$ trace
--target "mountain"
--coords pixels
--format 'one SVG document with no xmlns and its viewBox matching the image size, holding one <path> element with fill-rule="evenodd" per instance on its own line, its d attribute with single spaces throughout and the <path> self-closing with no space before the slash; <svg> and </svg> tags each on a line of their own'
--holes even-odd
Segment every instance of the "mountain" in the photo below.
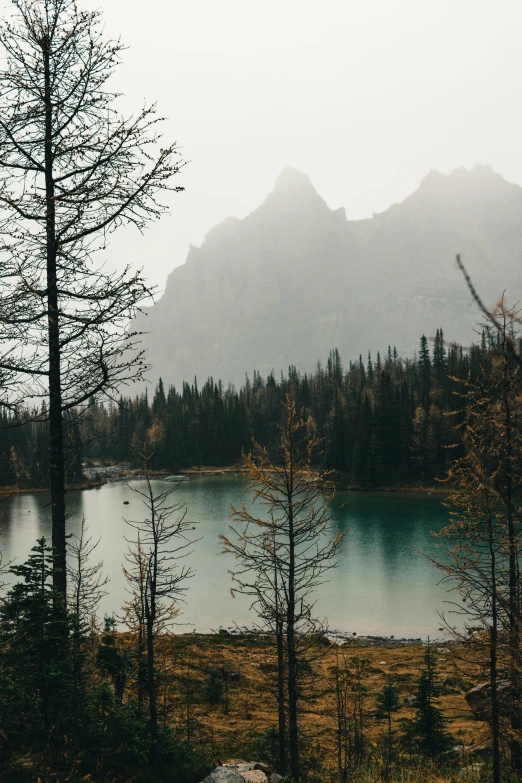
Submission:
<svg viewBox="0 0 522 783">
<path fill-rule="evenodd" d="M 469 344 L 476 336 L 472 330 L 481 319 L 454 261 L 459 252 L 488 305 L 496 302 L 504 289 L 512 303 L 522 287 L 522 188 L 505 180 L 488 166 L 477 166 L 470 170 L 461 168 L 448 175 L 430 172 L 411 196 L 367 220 L 347 221 L 344 209 L 331 210 L 317 192 L 307 176 L 291 168 L 284 169 L 267 199 L 245 219 L 228 218 L 210 231 L 201 247 L 191 247 L 185 264 L 172 271 L 162 298 L 132 325 L 148 333 L 143 340 L 152 369 L 147 376 L 155 383 L 161 376 L 166 384 L 210 377 L 239 385 L 256 368 L 263 375 L 294 365 L 307 372 L 335 346 L 345 361 L 395 345 L 400 353 L 412 354 L 422 333 L 432 336 L 440 325 L 447 339 Z"/>
</svg>

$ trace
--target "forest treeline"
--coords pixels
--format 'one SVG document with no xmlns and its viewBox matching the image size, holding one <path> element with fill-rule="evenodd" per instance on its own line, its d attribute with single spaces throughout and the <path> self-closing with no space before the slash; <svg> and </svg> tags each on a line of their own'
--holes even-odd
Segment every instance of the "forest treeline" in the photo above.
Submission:
<svg viewBox="0 0 522 783">
<path fill-rule="evenodd" d="M 432 343 L 423 334 L 418 353 L 413 359 L 399 357 L 395 348 L 389 347 L 383 357 L 367 355 L 344 368 L 338 350 L 332 350 L 324 367 L 318 364 L 314 373 L 302 374 L 293 366 L 283 378 L 272 373 L 264 380 L 256 370 L 239 390 L 210 378 L 200 388 L 197 381 L 166 389 L 161 379 L 152 396 L 146 392 L 133 398 L 121 397 L 118 404 L 107 406 L 92 402 L 87 415 L 78 422 L 71 413 L 66 421 L 67 469 L 69 483 L 81 480 L 81 460 L 129 462 L 136 467 L 144 450 L 151 455 L 148 467 L 176 472 L 186 467 L 206 465 L 219 467 L 236 464 L 254 439 L 270 447 L 277 439 L 277 423 L 283 419 L 283 403 L 287 394 L 312 417 L 319 437 L 323 440 L 322 467 L 335 471 L 344 484 L 365 487 L 414 484 L 429 485 L 444 477 L 451 461 L 462 454 L 456 429 L 461 420 L 458 379 L 465 379 L 490 368 L 494 340 L 485 336 L 469 349 L 445 344 L 442 329 L 438 329 Z M 3 430 L 0 447 L 0 482 L 4 485 L 46 485 L 48 469 L 48 423 L 34 421 L 22 427 Z M 3 425 L 12 424 L 4 413 Z"/>
</svg>

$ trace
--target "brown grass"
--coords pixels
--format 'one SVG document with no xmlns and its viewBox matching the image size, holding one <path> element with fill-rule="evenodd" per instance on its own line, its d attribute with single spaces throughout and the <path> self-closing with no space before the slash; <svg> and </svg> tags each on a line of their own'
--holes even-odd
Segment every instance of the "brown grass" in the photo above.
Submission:
<svg viewBox="0 0 522 783">
<path fill-rule="evenodd" d="M 252 740 L 277 723 L 276 705 L 273 691 L 275 672 L 272 643 L 268 638 L 252 635 L 241 636 L 225 635 L 212 636 L 192 634 L 164 638 L 159 645 L 159 660 L 167 685 L 164 697 L 164 719 L 174 725 L 180 738 L 187 735 L 187 687 L 190 680 L 190 717 L 192 738 L 218 761 L 233 757 L 247 757 Z M 390 679 L 399 691 L 403 706 L 394 718 L 395 732 L 399 732 L 401 718 L 412 718 L 413 708 L 405 703 L 405 698 L 414 694 L 425 648 L 421 645 L 386 647 L 363 647 L 353 641 L 343 647 L 348 664 L 354 666 L 358 657 L 362 670 L 362 684 L 366 691 L 364 698 L 365 733 L 370 744 L 376 746 L 386 730 L 385 722 L 376 715 L 376 695 Z M 455 745 L 473 745 L 484 741 L 484 724 L 473 719 L 464 697 L 465 693 L 476 683 L 471 671 L 463 669 L 453 646 L 441 644 L 437 648 L 438 669 L 443 689 L 440 705 L 449 720 L 449 729 L 455 740 Z M 312 664 L 313 693 L 303 706 L 301 725 L 319 754 L 331 756 L 334 750 L 335 734 L 335 705 L 334 676 L 336 657 L 341 648 L 331 645 L 324 648 L 324 655 Z M 204 681 L 211 669 L 224 666 L 239 674 L 229 685 L 229 713 L 225 715 L 224 702 L 214 705 L 206 703 L 202 697 Z"/>
</svg>

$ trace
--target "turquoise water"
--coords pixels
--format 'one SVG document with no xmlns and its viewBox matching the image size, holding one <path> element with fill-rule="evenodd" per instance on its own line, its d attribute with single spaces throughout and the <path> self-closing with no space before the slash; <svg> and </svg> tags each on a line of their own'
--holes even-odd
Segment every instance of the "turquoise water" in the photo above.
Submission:
<svg viewBox="0 0 522 783">
<path fill-rule="evenodd" d="M 436 496 L 389 493 L 365 493 L 339 492 L 332 508 L 333 525 L 346 534 L 341 547 L 338 567 L 329 574 L 327 583 L 319 587 L 316 615 L 328 618 L 330 628 L 349 633 L 411 637 L 441 636 L 438 612 L 444 609 L 447 589 L 437 584 L 440 575 L 417 550 L 427 555 L 437 554 L 437 542 L 430 532 L 440 530 L 447 521 L 448 511 Z M 187 504 L 187 516 L 195 525 L 194 535 L 200 538 L 187 560 L 196 576 L 191 580 L 179 621 L 179 630 L 207 631 L 221 627 L 251 626 L 254 620 L 247 598 L 230 596 L 230 570 L 234 561 L 230 556 L 220 555 L 219 534 L 229 532 L 230 503 L 238 505 L 249 498 L 239 477 L 208 476 L 195 478 L 180 485 L 175 499 Z M 118 613 L 125 598 L 125 584 L 121 566 L 126 545 L 124 537 L 133 537 L 123 518 L 136 519 L 145 517 L 144 505 L 125 483 L 112 483 L 93 490 L 72 493 L 68 496 L 69 532 L 78 531 L 81 520 L 85 516 L 91 537 L 100 539 L 97 553 L 110 580 L 108 594 L 102 601 L 101 613 Z M 48 495 L 16 495 L 0 502 L 0 547 L 5 561 L 23 562 L 37 538 L 44 535 L 50 539 L 50 512 Z"/>
</svg>

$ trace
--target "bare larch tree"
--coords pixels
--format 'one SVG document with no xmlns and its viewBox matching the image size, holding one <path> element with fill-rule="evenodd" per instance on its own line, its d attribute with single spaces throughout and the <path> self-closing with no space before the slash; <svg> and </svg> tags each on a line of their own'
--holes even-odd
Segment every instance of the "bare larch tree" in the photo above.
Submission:
<svg viewBox="0 0 522 783">
<path fill-rule="evenodd" d="M 97 612 L 100 601 L 107 593 L 105 588 L 110 580 L 102 572 L 103 562 L 92 562 L 100 539 L 96 541 L 89 537 L 84 517 L 78 534 L 72 536 L 69 546 L 68 572 L 68 602 L 70 625 L 70 643 L 72 674 L 73 733 L 76 738 L 81 708 L 82 682 L 86 677 L 84 648 L 89 636 L 98 631 Z"/>
<path fill-rule="evenodd" d="M 73 0 L 13 0 L 13 17 L 0 25 L 0 43 L 3 59 L 0 81 L 0 246 L 2 256 L 0 280 L 0 356 L 1 404 L 20 414 L 20 406 L 45 398 L 50 427 L 50 477 L 55 588 L 66 604 L 66 528 L 64 449 L 64 416 L 100 393 L 108 393 L 139 375 L 145 366 L 134 335 L 125 332 L 128 321 L 149 293 L 140 272 L 112 274 L 93 261 L 93 253 L 105 250 L 110 232 L 128 223 L 142 230 L 150 219 L 159 217 L 165 209 L 158 199 L 162 190 L 182 190 L 171 185 L 172 179 L 182 164 L 175 146 L 160 147 L 159 120 L 152 105 L 128 120 L 117 113 L 118 94 L 110 91 L 106 83 L 120 61 L 122 43 L 104 40 L 99 12 L 81 12 Z"/>
<path fill-rule="evenodd" d="M 490 461 L 496 464 L 496 469 L 485 472 L 477 477 L 486 487 L 492 502 L 502 509 L 503 531 L 501 551 L 493 553 L 496 566 L 502 568 L 503 580 L 498 586 L 492 575 L 488 580 L 486 570 L 475 567 L 475 582 L 481 581 L 495 598 L 497 608 L 498 636 L 495 622 L 488 623 L 497 641 L 502 638 L 507 639 L 510 686 L 509 713 L 509 730 L 511 766 L 519 776 L 522 771 L 522 697 L 521 632 L 522 621 L 520 577 L 520 546 L 522 515 L 521 503 L 522 481 L 521 473 L 522 435 L 521 380 L 522 355 L 519 335 L 522 322 L 517 306 L 508 308 L 503 295 L 495 308 L 486 307 L 468 274 L 460 256 L 456 255 L 457 264 L 463 274 L 471 294 L 485 320 L 495 360 L 492 380 L 496 379 L 493 410 L 495 415 L 490 416 L 491 431 L 487 441 L 487 452 Z M 501 762 L 496 759 L 494 773 L 499 780 Z M 498 702 L 494 685 L 492 681 L 492 699 Z M 481 406 L 486 407 L 487 395 Z M 495 651 L 495 667 L 498 655 Z M 496 709 L 492 703 L 492 713 Z"/>
<path fill-rule="evenodd" d="M 286 760 L 288 756 L 290 776 L 295 783 L 300 781 L 299 702 L 304 699 L 301 669 L 307 655 L 315 641 L 326 633 L 327 625 L 314 617 L 315 591 L 326 579 L 326 573 L 337 565 L 337 555 L 343 536 L 331 530 L 330 507 L 333 495 L 328 472 L 314 470 L 311 462 L 319 457 L 319 439 L 315 436 L 313 421 L 297 410 L 294 401 L 287 395 L 284 405 L 284 423 L 279 426 L 279 442 L 272 452 L 254 441 L 254 453 L 243 457 L 254 500 L 261 507 L 257 513 L 243 505 L 239 509 L 232 507 L 235 525 L 231 527 L 231 535 L 220 535 L 224 553 L 233 554 L 238 562 L 232 573 L 234 586 L 233 590 L 250 596 L 263 628 L 274 635 L 277 648 L 278 681 L 277 686 L 280 774 L 286 774 Z M 285 745 L 285 734 L 288 734 L 288 754 Z"/>
<path fill-rule="evenodd" d="M 131 629 L 138 631 L 138 641 L 142 638 L 146 653 L 146 674 L 152 742 L 151 762 L 156 760 L 158 738 L 157 687 L 157 676 L 155 660 L 155 643 L 157 638 L 168 630 L 179 612 L 179 602 L 187 588 L 186 581 L 194 575 L 192 569 L 181 562 L 190 552 L 195 541 L 190 532 L 195 526 L 186 519 L 186 508 L 183 503 L 175 502 L 172 496 L 178 485 L 157 488 L 151 483 L 145 463 L 145 483 L 129 486 L 142 501 L 147 511 L 146 518 L 138 521 L 126 520 L 127 524 L 137 532 L 136 540 L 130 541 L 130 548 L 125 556 L 126 564 L 123 568 L 131 598 L 125 606 L 125 621 Z"/>
</svg>

